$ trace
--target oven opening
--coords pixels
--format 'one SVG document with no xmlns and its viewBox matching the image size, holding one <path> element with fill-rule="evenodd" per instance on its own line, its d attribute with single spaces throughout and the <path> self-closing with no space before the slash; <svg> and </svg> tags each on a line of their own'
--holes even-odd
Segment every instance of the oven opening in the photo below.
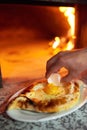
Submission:
<svg viewBox="0 0 87 130">
<path fill-rule="evenodd" d="M 14 5 L 7 4 L 5 5 L 1 4 L 0 7 L 0 62 L 1 66 L 2 78 L 7 82 L 18 82 L 22 81 L 35 79 L 40 78 L 45 76 L 45 69 L 47 60 L 58 52 L 66 50 L 71 50 L 75 48 L 76 48 L 76 39 L 77 39 L 75 27 L 76 27 L 75 23 L 76 19 L 75 20 L 76 9 L 73 5 L 73 7 L 65 6 L 55 6 L 25 5 L 20 5 L 22 4 Z"/>
</svg>

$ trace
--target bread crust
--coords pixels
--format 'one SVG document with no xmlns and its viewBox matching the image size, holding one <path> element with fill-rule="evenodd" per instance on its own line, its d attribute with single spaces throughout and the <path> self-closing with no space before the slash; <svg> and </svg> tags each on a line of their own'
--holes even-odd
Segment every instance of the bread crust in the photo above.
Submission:
<svg viewBox="0 0 87 130">
<path fill-rule="evenodd" d="M 9 101 L 7 109 L 10 110 L 15 109 L 32 110 L 38 112 L 51 113 L 55 112 L 59 112 L 67 110 L 75 106 L 78 102 L 80 98 L 80 85 L 76 83 L 73 83 L 73 86 L 71 83 L 67 83 L 63 84 L 64 93 L 60 93 L 60 96 L 59 94 L 53 95 L 48 95 L 47 99 L 46 97 L 45 99 L 44 96 L 43 87 L 39 89 L 34 90 L 35 85 L 37 85 L 41 83 L 42 84 L 43 82 L 45 88 L 47 84 L 48 83 L 44 80 L 41 80 L 33 83 L 28 87 L 23 90 L 18 96 Z M 32 98 L 32 93 L 36 94 L 36 98 L 34 95 Z M 43 94 L 42 98 L 40 98 L 41 95 L 39 94 Z"/>
</svg>

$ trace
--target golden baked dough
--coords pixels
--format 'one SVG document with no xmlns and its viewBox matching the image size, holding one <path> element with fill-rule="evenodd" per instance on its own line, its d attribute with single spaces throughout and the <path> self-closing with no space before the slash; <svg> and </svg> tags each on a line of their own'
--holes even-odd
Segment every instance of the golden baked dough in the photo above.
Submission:
<svg viewBox="0 0 87 130">
<path fill-rule="evenodd" d="M 38 112 L 43 112 L 48 113 L 55 112 L 59 112 L 70 109 L 71 108 L 79 101 L 80 95 L 80 88 L 78 83 L 70 83 L 60 84 L 60 86 L 55 86 L 54 84 L 50 84 L 45 81 L 41 82 L 37 82 L 34 84 L 33 84 L 29 87 L 28 87 L 19 94 L 16 98 L 11 100 L 8 105 L 8 110 L 14 109 L 18 109 L 31 110 Z"/>
</svg>

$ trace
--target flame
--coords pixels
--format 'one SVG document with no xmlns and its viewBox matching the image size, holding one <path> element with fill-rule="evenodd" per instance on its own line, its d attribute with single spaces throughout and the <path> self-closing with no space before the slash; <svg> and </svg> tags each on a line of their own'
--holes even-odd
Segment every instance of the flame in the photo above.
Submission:
<svg viewBox="0 0 87 130">
<path fill-rule="evenodd" d="M 55 50 L 56 46 L 57 48 L 60 43 L 60 38 L 59 37 L 55 37 L 55 40 L 53 46 L 53 50 L 54 48 Z"/>
<path fill-rule="evenodd" d="M 71 35 L 74 35 L 75 31 L 75 8 L 73 7 L 59 7 L 59 10 L 64 13 L 64 14 L 67 18 L 69 24 L 71 28 Z"/>
<path fill-rule="evenodd" d="M 67 44 L 67 46 L 65 50 L 72 50 L 74 47 L 74 45 L 70 40 Z"/>
<path fill-rule="evenodd" d="M 62 50 L 72 50 L 74 47 L 75 46 L 74 41 L 75 37 L 76 39 L 75 34 L 75 8 L 73 7 L 59 7 L 60 12 L 62 12 L 63 13 L 66 18 L 67 16 L 67 20 L 70 26 L 70 28 L 67 33 L 67 36 L 65 37 L 57 37 L 59 36 L 55 37 L 54 42 L 53 40 L 51 44 L 50 44 L 53 50 L 54 55 L 55 54 Z"/>
</svg>

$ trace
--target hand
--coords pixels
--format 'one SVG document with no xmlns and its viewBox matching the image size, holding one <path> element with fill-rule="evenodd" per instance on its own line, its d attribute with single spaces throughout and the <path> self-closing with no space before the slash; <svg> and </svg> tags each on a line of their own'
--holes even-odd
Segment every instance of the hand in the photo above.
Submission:
<svg viewBox="0 0 87 130">
<path fill-rule="evenodd" d="M 87 49 L 85 48 L 86 49 L 82 48 L 84 49 L 79 49 L 71 51 L 64 51 L 57 54 L 47 61 L 46 70 L 46 78 L 47 78 L 51 75 L 49 74 L 56 73 L 63 67 L 67 69 L 68 71 L 68 75 L 67 75 L 61 79 L 62 82 L 66 81 L 67 82 L 73 80 L 79 79 L 85 82 L 86 84 L 87 82 L 87 62 L 86 57 L 87 59 Z"/>
</svg>

